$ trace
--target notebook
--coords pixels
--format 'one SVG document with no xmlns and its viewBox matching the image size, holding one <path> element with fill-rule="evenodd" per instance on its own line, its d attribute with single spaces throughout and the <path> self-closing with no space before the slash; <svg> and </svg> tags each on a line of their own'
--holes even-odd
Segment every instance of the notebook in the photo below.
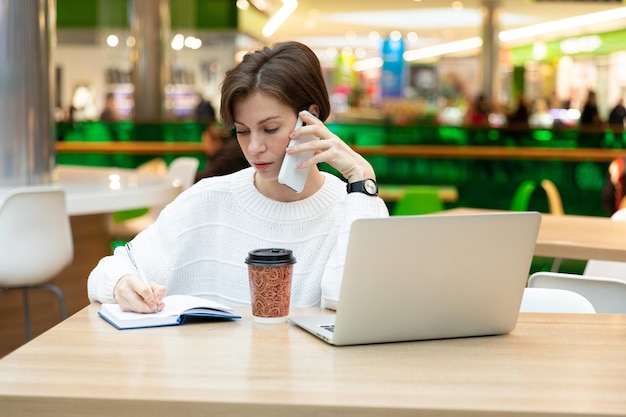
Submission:
<svg viewBox="0 0 626 417">
<path fill-rule="evenodd" d="M 538 212 L 490 212 L 477 214 L 447 214 L 404 216 L 356 220 L 351 227 L 339 303 L 335 314 L 291 318 L 290 322 L 335 345 L 350 345 L 507 334 L 515 328 L 523 294 L 528 277 L 541 218 Z M 328 326 L 335 326 L 333 331 L 328 330 Z"/>
</svg>

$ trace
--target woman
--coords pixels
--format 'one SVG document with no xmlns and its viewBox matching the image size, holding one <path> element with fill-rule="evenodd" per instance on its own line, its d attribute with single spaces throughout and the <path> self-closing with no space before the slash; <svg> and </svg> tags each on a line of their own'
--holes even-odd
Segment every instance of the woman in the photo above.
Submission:
<svg viewBox="0 0 626 417">
<path fill-rule="evenodd" d="M 235 128 L 238 142 L 251 166 L 232 174 L 204 179 L 185 191 L 163 210 L 156 222 L 135 237 L 132 242 L 135 261 L 150 283 L 150 287 L 144 284 L 124 249 L 120 248 L 100 261 L 89 277 L 88 292 L 91 301 L 117 302 L 124 311 L 152 312 L 163 307 L 162 299 L 166 293 L 200 296 L 230 305 L 250 304 L 247 270 L 244 260 L 250 250 L 267 247 L 284 247 L 292 250 L 297 259 L 292 282 L 292 306 L 321 306 L 334 309 L 337 305 L 350 225 L 356 218 L 389 216 L 385 204 L 367 185 L 375 184 L 375 174 L 370 164 L 329 130 L 323 122 L 330 114 L 330 103 L 318 59 L 308 47 L 296 42 L 287 42 L 247 54 L 241 63 L 227 73 L 221 91 L 221 119 L 226 128 Z M 307 151 L 314 150 L 314 156 L 299 166 L 310 169 L 303 192 L 297 193 L 276 181 L 285 154 Z M 288 148 L 289 140 L 310 133 L 322 139 Z M 331 174 L 321 172 L 315 164 L 327 162 L 344 176 L 348 184 Z M 307 126 L 294 131 L 298 115 Z"/>
</svg>

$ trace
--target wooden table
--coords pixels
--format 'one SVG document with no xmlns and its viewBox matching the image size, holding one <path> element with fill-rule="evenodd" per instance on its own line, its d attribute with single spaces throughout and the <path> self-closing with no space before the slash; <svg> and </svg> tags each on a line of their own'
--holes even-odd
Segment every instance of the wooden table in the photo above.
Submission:
<svg viewBox="0 0 626 417">
<path fill-rule="evenodd" d="M 407 185 L 379 185 L 379 197 L 386 201 L 393 202 L 399 201 L 404 195 Z M 431 186 L 437 188 L 438 193 L 441 201 L 452 203 L 458 201 L 458 191 L 456 187 L 452 186 L 438 186 Z"/>
<path fill-rule="evenodd" d="M 585 260 L 594 259 L 612 261 L 626 261 L 626 222 L 616 221 L 604 217 L 569 215 L 554 215 L 543 213 L 534 255 L 555 258 Z M 441 212 L 452 214 L 490 212 L 495 210 L 467 208 L 455 208 Z"/>
<path fill-rule="evenodd" d="M 582 216 L 568 215 L 558 216 L 542 214 L 542 222 L 537 240 L 536 255 L 549 257 L 586 260 L 593 259 L 613 261 L 626 261 L 626 222 L 614 221 L 608 218 L 589 216 Z"/>
<path fill-rule="evenodd" d="M 244 318 L 234 322 L 197 323 L 174 327 L 118 331 L 97 316 L 99 305 L 90 305 L 62 323 L 0 360 L 0 411 L 7 416 L 181 416 L 370 416 L 550 416 L 626 416 L 626 315 L 590 315 L 521 313 L 517 327 L 510 335 L 500 336 L 346 347 L 334 347 L 289 324 L 264 325 L 253 323 L 247 308 L 239 309 Z M 310 314 L 311 310 L 296 310 L 291 314 Z"/>
<path fill-rule="evenodd" d="M 148 141 L 118 142 L 70 142 L 60 141 L 55 144 L 57 152 L 66 153 L 79 153 L 92 152 L 112 154 L 120 153 L 125 154 L 148 155 L 176 153 L 176 154 L 199 153 L 204 153 L 203 146 L 200 142 L 168 142 Z"/>
<path fill-rule="evenodd" d="M 551 148 L 516 146 L 466 146 L 444 145 L 393 145 L 371 146 L 351 146 L 354 150 L 364 156 L 376 156 L 381 155 L 389 157 L 409 157 L 455 159 L 478 159 L 527 160 L 535 160 L 582 161 L 609 162 L 623 154 L 623 149 L 577 148 Z"/>
</svg>

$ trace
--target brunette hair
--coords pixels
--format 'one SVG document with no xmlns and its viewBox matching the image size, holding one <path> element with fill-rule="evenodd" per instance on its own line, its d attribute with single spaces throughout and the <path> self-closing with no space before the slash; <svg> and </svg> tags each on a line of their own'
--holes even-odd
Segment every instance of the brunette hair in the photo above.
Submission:
<svg viewBox="0 0 626 417">
<path fill-rule="evenodd" d="M 275 44 L 273 47 L 267 47 L 253 52 L 247 53 L 239 64 L 227 72 L 221 88 L 221 99 L 220 114 L 223 125 L 230 130 L 234 125 L 234 118 L 233 111 L 234 103 L 247 97 L 253 93 L 258 92 L 269 94 L 292 108 L 296 112 L 308 109 L 310 105 L 315 104 L 319 107 L 318 119 L 325 121 L 330 113 L 330 103 L 319 60 L 313 51 L 303 44 L 292 41 Z"/>
</svg>

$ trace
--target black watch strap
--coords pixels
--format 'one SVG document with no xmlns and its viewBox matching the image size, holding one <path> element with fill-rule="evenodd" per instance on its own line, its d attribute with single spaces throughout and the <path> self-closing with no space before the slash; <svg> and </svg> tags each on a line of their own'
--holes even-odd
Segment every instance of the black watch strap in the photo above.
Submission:
<svg viewBox="0 0 626 417">
<path fill-rule="evenodd" d="M 368 178 L 368 179 L 363 180 L 352 183 L 347 183 L 347 193 L 360 192 L 370 196 L 378 196 L 378 187 L 376 181 L 372 179 Z"/>
</svg>

